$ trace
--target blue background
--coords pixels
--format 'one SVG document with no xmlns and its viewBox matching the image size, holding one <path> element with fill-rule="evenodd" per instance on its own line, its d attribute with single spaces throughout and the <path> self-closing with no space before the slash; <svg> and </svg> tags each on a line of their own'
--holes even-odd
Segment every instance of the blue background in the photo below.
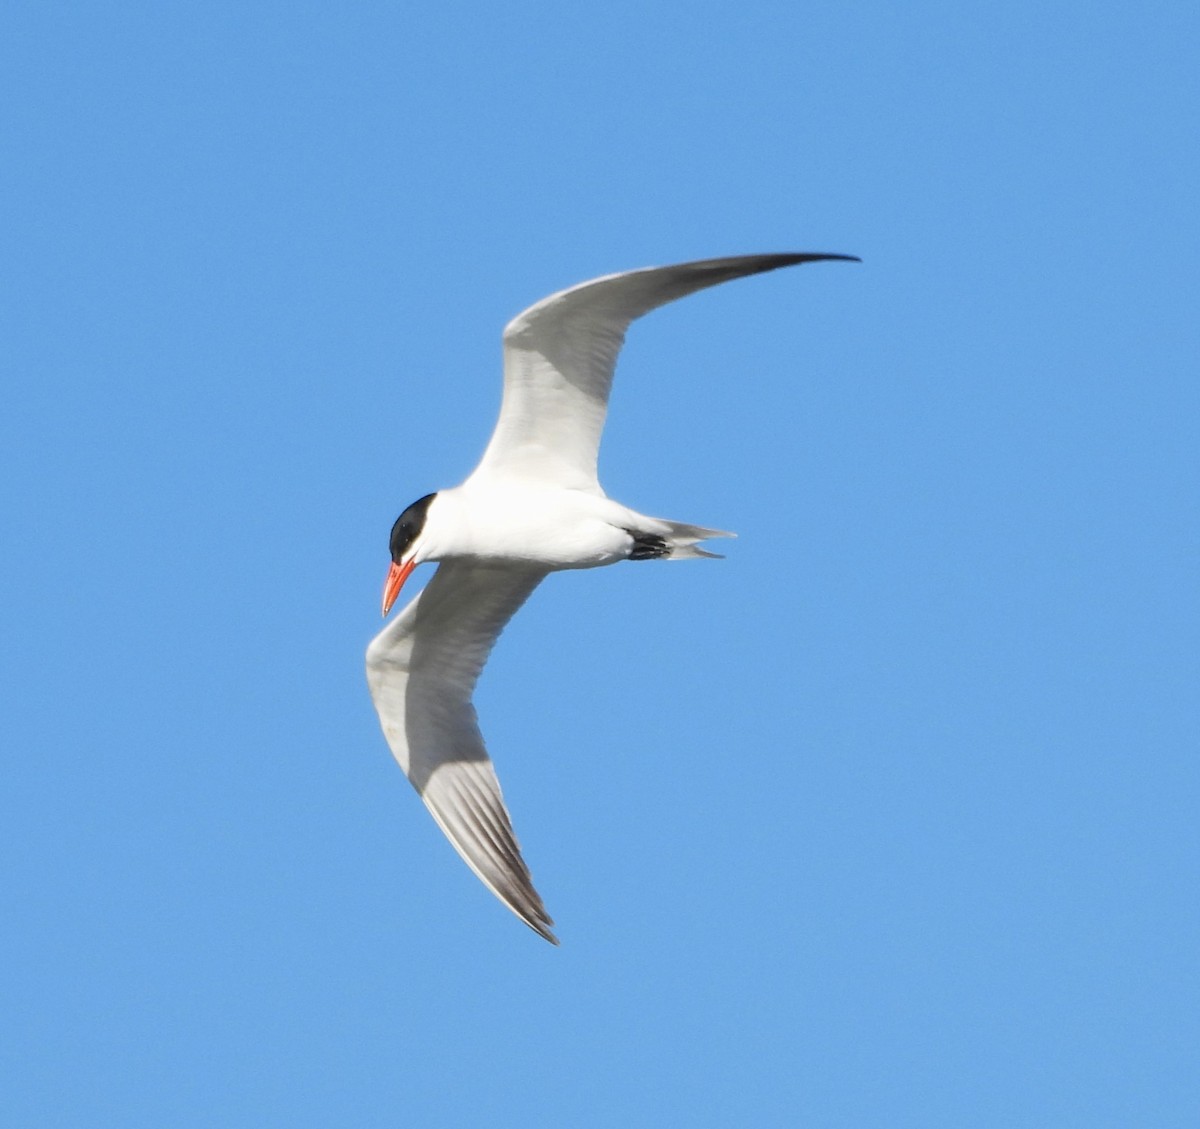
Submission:
<svg viewBox="0 0 1200 1129">
<path fill-rule="evenodd" d="M 8 5 L 0 45 L 3 622 L 0 1122 L 15 1126 L 1193 1126 L 1200 1123 L 1197 703 L 1200 473 L 1197 7 L 1191 3 L 851 3 L 33 4 Z M 393 519 L 416 496 L 462 479 L 483 449 L 499 403 L 499 330 L 541 295 L 600 273 L 680 260 L 767 250 L 843 251 L 866 261 L 800 267 L 699 294 L 636 325 L 619 371 L 601 469 L 610 494 L 640 510 L 739 531 L 724 562 L 632 566 L 550 577 L 499 644 L 477 702 L 526 854 L 564 943 L 555 951 L 505 912 L 449 849 L 389 757 L 363 684 Z"/>
</svg>

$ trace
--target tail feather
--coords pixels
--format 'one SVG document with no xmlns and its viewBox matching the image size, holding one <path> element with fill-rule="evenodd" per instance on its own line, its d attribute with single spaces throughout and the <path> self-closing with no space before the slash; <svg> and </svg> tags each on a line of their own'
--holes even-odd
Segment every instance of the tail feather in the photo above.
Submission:
<svg viewBox="0 0 1200 1129">
<path fill-rule="evenodd" d="M 669 559 L 696 559 L 701 558 L 722 559 L 722 555 L 699 547 L 697 543 L 708 539 L 737 537 L 734 533 L 691 524 L 666 521 L 660 521 L 665 528 L 663 535 L 670 547 Z"/>
</svg>

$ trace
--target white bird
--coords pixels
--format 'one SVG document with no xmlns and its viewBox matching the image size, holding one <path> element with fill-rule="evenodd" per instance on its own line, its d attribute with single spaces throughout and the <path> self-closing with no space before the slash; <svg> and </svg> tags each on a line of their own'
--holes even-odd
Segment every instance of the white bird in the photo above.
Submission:
<svg viewBox="0 0 1200 1129">
<path fill-rule="evenodd" d="M 504 393 L 498 423 L 480 464 L 461 485 L 421 497 L 402 513 L 390 533 L 391 564 L 383 592 L 385 618 L 408 576 L 421 562 L 441 562 L 430 582 L 368 646 L 367 677 L 374 704 L 393 755 L 451 843 L 483 883 L 532 929 L 556 945 L 550 919 L 524 862 L 477 721 L 471 697 L 482 667 L 505 625 L 549 571 L 595 567 L 627 560 L 715 557 L 697 542 L 733 534 L 644 515 L 607 498 L 597 479 L 597 455 L 617 356 L 630 322 L 657 307 L 718 283 L 820 259 L 858 261 L 853 255 L 782 253 L 707 260 L 604 276 L 551 295 L 519 314 L 504 330 Z"/>
</svg>

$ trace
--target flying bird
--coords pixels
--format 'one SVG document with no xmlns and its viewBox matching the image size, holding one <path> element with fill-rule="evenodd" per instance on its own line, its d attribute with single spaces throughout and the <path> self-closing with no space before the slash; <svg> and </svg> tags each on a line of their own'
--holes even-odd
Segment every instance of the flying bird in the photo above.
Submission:
<svg viewBox="0 0 1200 1129">
<path fill-rule="evenodd" d="M 550 571 L 598 567 L 628 560 L 677 560 L 717 556 L 699 543 L 733 535 L 701 526 L 646 516 L 607 497 L 597 478 L 597 457 L 617 356 L 631 321 L 660 306 L 720 283 L 793 265 L 824 260 L 860 261 L 855 256 L 814 253 L 777 253 L 707 260 L 607 275 L 550 295 L 519 314 L 503 331 L 504 387 L 499 420 L 479 465 L 460 486 L 425 495 L 403 511 L 390 532 L 391 563 L 382 592 L 385 618 L 411 572 L 423 562 L 439 562 L 430 583 L 369 643 L 366 678 L 391 752 L 451 843 L 483 883 L 534 931 L 556 945 L 552 924 L 524 861 L 477 720 L 471 697 L 483 665 L 505 625 Z"/>
</svg>

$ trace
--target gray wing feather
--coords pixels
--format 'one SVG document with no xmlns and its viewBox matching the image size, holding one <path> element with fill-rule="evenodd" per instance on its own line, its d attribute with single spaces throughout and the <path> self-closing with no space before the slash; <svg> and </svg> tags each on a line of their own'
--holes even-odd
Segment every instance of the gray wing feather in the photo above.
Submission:
<svg viewBox="0 0 1200 1129">
<path fill-rule="evenodd" d="M 544 570 L 449 562 L 441 564 L 429 584 L 370 644 L 367 654 L 367 678 L 384 733 L 394 756 L 456 850 L 486 886 L 535 931 L 556 945 L 549 918 L 522 857 L 494 770 L 485 748 L 471 697 L 480 672 L 500 632 L 546 574 Z"/>
<path fill-rule="evenodd" d="M 658 307 L 719 283 L 800 263 L 853 257 L 818 253 L 782 253 L 706 260 L 608 275 L 546 297 L 517 316 L 504 330 L 504 393 L 499 421 L 476 473 L 528 476 L 569 488 L 599 492 L 596 463 L 617 356 L 632 321 Z"/>
</svg>

